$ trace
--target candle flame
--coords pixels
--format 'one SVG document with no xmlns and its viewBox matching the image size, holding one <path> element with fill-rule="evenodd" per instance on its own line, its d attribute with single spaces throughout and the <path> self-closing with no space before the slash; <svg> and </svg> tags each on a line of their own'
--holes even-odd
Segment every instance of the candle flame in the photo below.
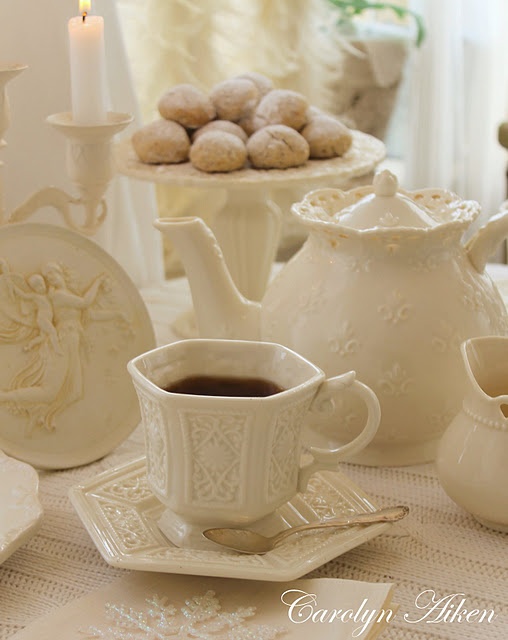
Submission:
<svg viewBox="0 0 508 640">
<path fill-rule="evenodd" d="M 79 12 L 83 17 L 84 20 L 86 16 L 90 11 L 91 9 L 91 0 L 79 0 Z"/>
</svg>

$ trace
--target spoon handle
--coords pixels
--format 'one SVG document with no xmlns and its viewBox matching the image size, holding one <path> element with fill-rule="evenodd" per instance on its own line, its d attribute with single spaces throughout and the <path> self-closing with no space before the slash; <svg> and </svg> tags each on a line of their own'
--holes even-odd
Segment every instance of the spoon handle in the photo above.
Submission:
<svg viewBox="0 0 508 640">
<path fill-rule="evenodd" d="M 403 518 L 408 514 L 409 510 L 408 506 L 397 506 L 380 509 L 374 512 L 370 512 L 355 514 L 351 516 L 338 517 L 324 522 L 311 523 L 290 528 L 280 532 L 272 540 L 274 545 L 278 544 L 283 540 L 292 535 L 298 533 L 317 529 L 336 528 L 344 528 L 359 525 L 364 525 L 385 522 L 395 522 Z"/>
</svg>

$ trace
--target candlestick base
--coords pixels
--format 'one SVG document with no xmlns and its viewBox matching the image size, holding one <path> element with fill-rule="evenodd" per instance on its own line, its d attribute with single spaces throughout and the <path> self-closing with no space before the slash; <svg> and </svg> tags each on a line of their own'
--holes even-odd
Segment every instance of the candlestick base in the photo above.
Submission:
<svg viewBox="0 0 508 640">
<path fill-rule="evenodd" d="M 20 222 L 29 218 L 34 212 L 43 207 L 49 206 L 59 211 L 68 227 L 85 235 L 93 236 L 106 218 L 107 208 L 104 195 L 114 174 L 111 150 L 111 141 L 114 135 L 123 130 L 134 119 L 130 114 L 113 112 L 109 112 L 105 123 L 94 125 L 82 125 L 74 122 L 71 113 L 65 112 L 52 115 L 47 118 L 48 123 L 67 138 L 67 169 L 69 177 L 76 186 L 80 194 L 76 199 L 60 189 L 49 187 L 41 190 L 30 197 L 9 216 L 8 222 Z M 80 223 L 74 220 L 71 210 L 71 205 L 79 205 L 84 207 L 84 221 Z"/>
</svg>

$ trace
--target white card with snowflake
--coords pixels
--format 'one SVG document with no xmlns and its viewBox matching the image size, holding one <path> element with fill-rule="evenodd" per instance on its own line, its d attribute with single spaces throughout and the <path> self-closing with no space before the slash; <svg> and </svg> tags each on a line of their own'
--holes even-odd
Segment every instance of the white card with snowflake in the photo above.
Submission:
<svg viewBox="0 0 508 640">
<path fill-rule="evenodd" d="M 393 584 L 370 583 L 326 578 L 279 583 L 135 572 L 94 593 L 77 600 L 35 621 L 23 631 L 13 636 L 11 640 L 53 640 L 57 637 L 68 640 L 297 640 L 317 636 L 321 640 L 373 640 L 379 637 L 395 614 L 396 608 L 391 602 Z"/>
</svg>

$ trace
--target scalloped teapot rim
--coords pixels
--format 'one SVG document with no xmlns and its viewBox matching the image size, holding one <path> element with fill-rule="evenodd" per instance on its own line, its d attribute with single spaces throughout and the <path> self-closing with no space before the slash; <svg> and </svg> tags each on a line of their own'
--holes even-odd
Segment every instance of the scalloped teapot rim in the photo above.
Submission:
<svg viewBox="0 0 508 640">
<path fill-rule="evenodd" d="M 431 188 L 409 191 L 400 188 L 396 176 L 387 169 L 376 174 L 372 185 L 364 186 L 346 191 L 336 188 L 324 188 L 311 191 L 301 201 L 292 205 L 291 210 L 301 223 L 316 229 L 346 231 L 352 234 L 364 235 L 391 234 L 394 230 L 399 233 L 430 234 L 436 229 L 440 232 L 465 230 L 480 214 L 481 208 L 478 202 L 471 200 L 465 200 L 449 190 Z"/>
</svg>

